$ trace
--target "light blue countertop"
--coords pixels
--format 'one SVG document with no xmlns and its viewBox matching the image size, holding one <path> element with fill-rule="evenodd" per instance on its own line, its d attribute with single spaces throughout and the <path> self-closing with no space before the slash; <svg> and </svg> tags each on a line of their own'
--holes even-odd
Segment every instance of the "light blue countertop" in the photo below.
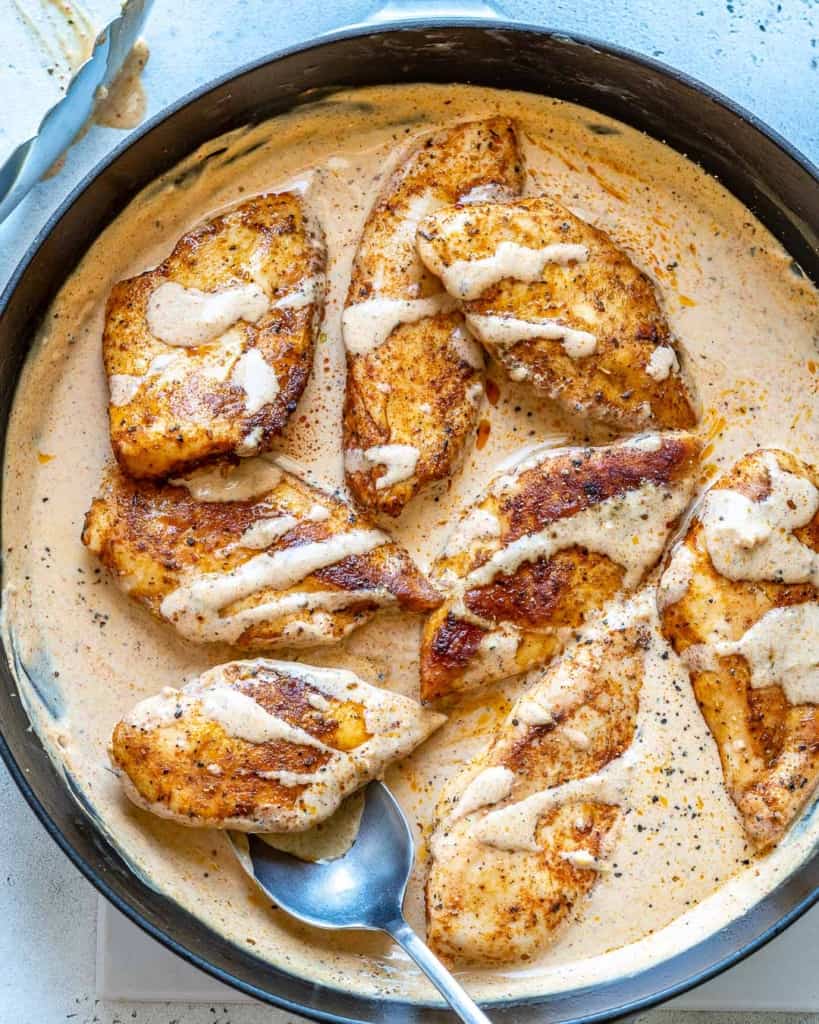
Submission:
<svg viewBox="0 0 819 1024">
<path fill-rule="evenodd" d="M 819 8 L 817 0 L 620 0 L 503 0 L 497 5 L 507 17 L 615 43 L 666 62 L 707 83 L 755 113 L 815 161 L 819 162 Z M 43 832 L 4 771 L 0 767 L 0 864 L 0 963 L 0 1024 L 54 1024 L 68 1020 L 75 1024 L 259 1024 L 272 1018 L 265 1007 L 163 1006 L 96 1004 L 94 994 L 95 893 Z M 151 115 L 190 90 L 246 62 L 363 19 L 382 6 L 370 0 L 217 0 L 157 0 L 143 33 L 152 53 L 143 78 Z M 0 289 L 27 247 L 63 197 L 125 134 L 95 125 L 70 151 L 64 169 L 39 185 L 0 227 Z M 689 1014 L 685 1023 L 751 1024 L 752 1016 L 744 1013 L 732 1015 Z M 393 9 L 452 10 L 455 5 L 418 0 L 416 4 L 393 2 Z M 649 1019 L 670 1024 L 679 1016 L 659 1013 Z M 4 103 L 25 103 L 25 96 L 3 97 Z M 819 1024 L 819 1015 L 788 1019 Z M 786 1019 L 761 1014 L 759 1021 Z"/>
</svg>

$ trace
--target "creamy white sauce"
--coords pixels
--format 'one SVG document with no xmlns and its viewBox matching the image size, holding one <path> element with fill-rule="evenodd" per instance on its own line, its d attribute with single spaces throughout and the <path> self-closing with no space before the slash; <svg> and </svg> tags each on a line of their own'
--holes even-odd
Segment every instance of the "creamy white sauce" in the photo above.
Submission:
<svg viewBox="0 0 819 1024">
<path fill-rule="evenodd" d="M 380 491 L 411 478 L 415 472 L 420 453 L 419 449 L 413 446 L 404 444 L 388 444 L 375 446 L 365 450 L 357 449 L 350 449 L 345 452 L 345 469 L 351 473 L 367 473 L 375 467 L 383 466 L 388 470 L 375 481 L 375 490 Z"/>
<path fill-rule="evenodd" d="M 171 479 L 170 483 L 179 486 L 184 486 L 197 501 L 208 502 L 226 502 L 251 500 L 267 494 L 281 482 L 283 474 L 280 468 L 263 459 L 247 459 L 235 465 L 225 464 L 203 467 L 182 477 Z"/>
<path fill-rule="evenodd" d="M 567 450 L 567 442 L 571 439 L 565 434 L 555 433 L 533 444 L 525 446 L 510 453 L 494 467 L 495 475 L 487 489 L 489 493 L 500 496 L 517 486 L 518 480 L 522 474 L 540 466 L 547 460 L 558 456 Z"/>
<path fill-rule="evenodd" d="M 751 215 L 710 177 L 656 141 L 589 110 L 549 99 L 448 85 L 373 89 L 345 94 L 207 145 L 133 204 L 101 236 L 58 298 L 26 368 L 9 431 L 4 487 L 5 643 L 13 634 L 24 665 L 38 665 L 40 656 L 60 677 L 40 676 L 66 708 L 55 720 L 22 672 L 19 691 L 50 753 L 91 804 L 122 852 L 154 886 L 228 940 L 308 979 L 372 997 L 430 1000 L 435 994 L 412 964 L 387 939 L 362 933 L 338 935 L 298 927 L 258 899 L 225 837 L 132 813 L 106 763 L 111 727 L 136 700 L 209 668 L 224 652 L 178 641 L 173 630 L 141 613 L 110 581 L 87 585 L 95 565 L 78 542 L 82 521 L 110 453 L 100 344 L 106 296 L 113 282 L 159 264 L 181 235 L 244 198 L 305 182 L 305 196 L 324 227 L 331 256 L 323 341 L 299 411 L 281 437 L 279 462 L 331 492 L 344 483 L 339 438 L 346 366 L 340 319 L 360 228 L 394 162 L 396 134 L 411 141 L 450 123 L 500 113 L 517 118 L 526 137 L 527 195 L 549 191 L 635 256 L 656 281 L 673 329 L 690 354 L 705 412 L 703 429 L 714 446 L 706 467 L 717 471 L 759 445 L 778 445 L 815 462 L 816 377 L 810 369 L 819 304 L 810 282 L 791 271 L 791 259 Z M 811 812 L 771 855 L 750 861 L 734 809 L 725 792 L 718 754 L 677 657 L 664 645 L 651 652 L 639 713 L 651 736 L 651 769 L 633 773 L 629 802 L 607 861 L 615 870 L 601 875 L 579 919 L 570 922 L 556 943 L 528 964 L 465 970 L 460 975 L 472 994 L 484 999 L 520 999 L 634 974 L 729 924 L 810 856 L 819 835 L 819 818 Z M 561 434 L 575 441 L 607 441 L 607 433 L 568 422 L 547 402 L 496 374 L 501 396 L 481 411 L 492 427 L 484 449 L 472 449 L 446 489 L 418 497 L 394 527 L 397 537 L 427 566 L 497 465 L 527 442 Z M 457 708 L 444 728 L 386 777 L 409 817 L 419 852 L 404 909 L 418 931 L 424 927 L 423 891 L 429 823 L 443 782 L 483 746 L 493 723 L 530 683 L 518 677 Z M 414 616 L 387 614 L 359 629 L 340 645 L 310 650 L 309 661 L 348 667 L 368 681 L 416 696 L 418 623 Z M 629 198 L 624 202 L 605 191 L 597 172 Z M 600 122 L 619 133 L 597 136 L 587 126 Z M 323 168 L 344 159 L 344 173 L 323 174 Z"/>
<path fill-rule="evenodd" d="M 537 793 L 497 810 L 492 811 L 472 826 L 473 834 L 482 842 L 499 849 L 537 852 L 540 848 L 535 835 L 538 822 L 549 810 L 567 803 L 582 802 L 598 802 L 615 805 L 623 804 L 630 776 L 636 764 L 633 744 L 625 753 L 592 775 L 570 781 Z"/>
<path fill-rule="evenodd" d="M 737 641 L 725 641 L 714 643 L 714 651 L 718 656 L 740 655 L 746 659 L 751 671 L 751 687 L 761 688 L 773 685 L 781 686 L 790 704 L 819 704 L 819 603 L 807 602 L 794 606 L 774 608 L 766 613 Z"/>
<path fill-rule="evenodd" d="M 406 209 L 391 239 L 391 243 L 405 250 L 414 251 L 418 226 L 425 217 L 447 205 L 442 199 L 430 192 L 419 195 L 414 195 L 409 198 Z M 396 261 L 399 265 L 404 253 L 398 252 L 396 256 Z"/>
<path fill-rule="evenodd" d="M 249 626 L 268 617 L 269 606 L 264 604 L 227 614 L 221 612 L 230 605 L 267 589 L 286 590 L 316 571 L 355 555 L 365 554 L 388 542 L 388 536 L 379 530 L 355 529 L 326 539 L 254 556 L 228 572 L 196 574 L 165 597 L 160 606 L 161 615 L 174 624 L 181 634 L 191 639 L 215 642 L 235 642 Z M 343 592 L 348 604 L 352 603 L 351 592 Z"/>
<path fill-rule="evenodd" d="M 681 543 L 674 548 L 668 565 L 661 578 L 658 589 L 658 607 L 662 609 L 678 602 L 687 592 L 692 581 L 695 558 L 694 554 L 689 547 Z"/>
<path fill-rule="evenodd" d="M 568 739 L 571 744 L 579 749 L 587 749 L 591 742 L 588 734 L 582 730 L 566 726 L 563 730 L 563 735 Z"/>
<path fill-rule="evenodd" d="M 382 345 L 399 325 L 413 323 L 452 309 L 455 301 L 445 292 L 424 298 L 404 299 L 377 297 L 347 307 L 342 314 L 343 336 L 347 351 L 355 355 L 365 355 Z"/>
<path fill-rule="evenodd" d="M 507 798 L 511 792 L 516 779 L 515 773 L 504 766 L 491 766 L 482 770 L 468 785 L 460 797 L 449 819 L 450 823 L 456 821 L 485 806 L 494 804 Z"/>
<path fill-rule="evenodd" d="M 461 677 L 465 688 L 482 683 L 488 679 L 502 679 L 518 672 L 516 658 L 520 643 L 520 636 L 514 627 L 493 627 L 493 624 L 470 612 L 464 605 L 457 609 L 457 614 L 462 621 L 473 623 L 488 631 L 481 638 L 479 646 Z"/>
<path fill-rule="evenodd" d="M 752 501 L 740 492 L 730 489 L 713 490 L 708 493 L 700 514 L 706 548 L 716 571 L 732 580 L 766 580 L 787 583 L 810 583 L 819 588 L 819 555 L 797 538 L 792 531 L 809 523 L 819 508 L 819 493 L 809 480 L 781 470 L 775 457 L 767 452 L 764 460 L 770 476 L 770 493 L 761 501 Z"/>
<path fill-rule="evenodd" d="M 483 371 L 485 367 L 485 362 L 483 351 L 466 328 L 459 325 L 451 333 L 450 340 L 459 357 L 473 369 L 479 371 Z"/>
<path fill-rule="evenodd" d="M 240 537 L 236 546 L 254 549 L 263 549 L 268 547 L 276 540 L 297 526 L 299 521 L 295 516 L 289 515 L 272 517 L 260 519 L 244 531 Z"/>
<path fill-rule="evenodd" d="M 269 365 L 260 351 L 256 348 L 250 348 L 241 355 L 234 366 L 231 382 L 245 391 L 245 411 L 252 415 L 273 401 L 279 393 L 279 383 L 275 370 Z"/>
<path fill-rule="evenodd" d="M 646 373 L 656 381 L 661 382 L 667 379 L 671 373 L 679 371 L 679 363 L 674 349 L 669 346 L 659 346 L 654 349 L 646 366 Z"/>
<path fill-rule="evenodd" d="M 594 353 L 597 344 L 595 335 L 585 331 L 572 328 L 554 319 L 522 320 L 510 316 L 467 314 L 466 317 L 469 327 L 481 341 L 502 351 L 525 340 L 540 339 L 559 340 L 566 354 L 575 359 L 584 358 Z"/>
<path fill-rule="evenodd" d="M 451 557 L 462 551 L 468 550 L 479 539 L 499 537 L 501 533 L 501 523 L 497 516 L 489 510 L 479 506 L 470 511 L 468 515 L 457 524 L 443 551 L 443 557 Z"/>
<path fill-rule="evenodd" d="M 114 374 L 109 377 L 110 404 L 115 407 L 120 407 L 130 403 L 146 380 L 146 376 L 141 376 L 122 374 Z"/>
<path fill-rule="evenodd" d="M 480 185 L 474 187 L 458 199 L 458 205 L 468 205 L 485 202 L 501 202 L 514 198 L 514 192 L 506 186 L 496 183 L 488 183 Z"/>
<path fill-rule="evenodd" d="M 594 856 L 591 852 L 583 849 L 568 851 L 563 851 L 560 856 L 574 867 L 582 869 L 593 870 L 600 872 L 608 870 L 607 865 Z"/>
<path fill-rule="evenodd" d="M 269 298 L 256 282 L 237 284 L 215 292 L 204 292 L 195 288 L 186 288 L 174 281 L 165 281 L 154 289 L 149 299 L 146 314 L 148 328 L 155 337 L 169 345 L 185 347 L 193 347 L 214 341 L 240 319 L 255 324 L 269 309 Z"/>
<path fill-rule="evenodd" d="M 551 522 L 541 531 L 524 536 L 495 552 L 489 560 L 469 573 L 464 582 L 465 590 L 490 584 L 498 574 L 513 574 L 522 564 L 550 558 L 558 551 L 577 546 L 605 555 L 624 569 L 623 587 L 631 590 L 660 556 L 668 535 L 667 523 L 680 514 L 686 505 L 687 491 L 681 486 L 661 486 L 649 482 L 590 506 L 571 516 Z"/>
<path fill-rule="evenodd" d="M 176 353 L 165 353 L 157 356 L 152 360 L 145 373 L 141 375 L 113 374 L 108 378 L 110 397 L 110 404 L 115 407 L 120 407 L 128 404 L 134 399 L 141 388 L 151 377 L 160 376 L 178 357 Z"/>
<path fill-rule="evenodd" d="M 511 241 L 501 241 L 491 256 L 472 259 L 455 260 L 447 266 L 435 267 L 447 291 L 459 300 L 474 300 L 490 287 L 504 279 L 511 279 L 532 282 L 540 279 L 546 266 L 553 263 L 564 267 L 572 263 L 585 263 L 589 257 L 588 248 L 584 245 L 565 243 L 555 243 L 539 248 L 533 248 Z"/>
<path fill-rule="evenodd" d="M 259 448 L 263 439 L 264 433 L 262 426 L 256 426 L 249 431 L 235 449 L 236 455 L 242 458 L 247 458 L 258 453 Z"/>
<path fill-rule="evenodd" d="M 281 297 L 273 303 L 273 308 L 300 309 L 315 302 L 323 290 L 324 278 L 316 275 L 302 280 L 297 288 Z"/>
<path fill-rule="evenodd" d="M 330 749 L 304 730 L 291 725 L 279 717 L 270 714 L 251 697 L 225 685 L 202 685 L 194 683 L 178 691 L 168 689 L 139 703 L 125 718 L 126 724 L 145 731 L 151 731 L 181 720 L 193 711 L 220 725 L 228 735 L 255 744 L 281 741 L 326 750 Z"/>
</svg>

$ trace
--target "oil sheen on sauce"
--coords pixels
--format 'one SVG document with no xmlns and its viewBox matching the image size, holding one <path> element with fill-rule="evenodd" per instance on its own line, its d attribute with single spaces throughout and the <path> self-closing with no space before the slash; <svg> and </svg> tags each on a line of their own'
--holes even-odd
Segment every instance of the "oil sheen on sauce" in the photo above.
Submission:
<svg viewBox="0 0 819 1024">
<path fill-rule="evenodd" d="M 758 444 L 783 447 L 811 462 L 817 454 L 817 295 L 780 246 L 740 203 L 686 159 L 632 129 L 578 106 L 538 97 L 462 86 L 401 86 L 344 92 L 277 119 L 212 141 L 143 192 L 93 246 L 54 302 L 25 371 L 9 432 L 5 476 L 6 642 L 15 644 L 23 698 L 41 737 L 86 797 L 103 828 L 140 876 L 239 945 L 310 979 L 373 995 L 427 998 L 432 992 L 400 951 L 379 936 L 335 935 L 298 926 L 258 896 L 220 833 L 185 829 L 132 807 L 109 769 L 106 748 L 113 725 L 135 702 L 237 656 L 231 647 L 194 645 L 127 600 L 79 543 L 82 521 L 110 453 L 100 344 L 105 298 L 114 281 L 158 264 L 185 231 L 238 201 L 263 191 L 299 187 L 326 231 L 329 257 L 328 303 L 311 381 L 279 446 L 283 461 L 329 489 L 342 485 L 341 412 L 344 378 L 341 314 L 357 239 L 374 197 L 413 139 L 458 120 L 503 114 L 519 119 L 527 167 L 527 193 L 550 191 L 581 217 L 608 232 L 656 282 L 673 330 L 684 342 L 703 402 L 706 455 L 702 483 Z M 684 668 L 667 648 L 649 662 L 640 713 L 652 740 L 629 784 L 628 810 L 598 883 L 558 941 L 533 963 L 463 973 L 474 993 L 485 998 L 521 997 L 614 978 L 669 955 L 722 926 L 793 869 L 815 845 L 819 824 L 809 813 L 771 856 L 751 860 L 733 807 L 725 792 L 716 748 L 698 712 Z M 552 405 L 490 368 L 490 392 L 498 397 L 481 411 L 490 427 L 484 447 L 472 449 L 452 483 L 415 499 L 392 529 L 426 568 L 445 545 L 462 508 L 476 497 L 512 452 L 553 437 L 604 442 L 606 432 L 561 418 Z M 512 679 L 466 700 L 426 745 L 386 775 L 416 830 L 418 857 L 406 907 L 412 924 L 423 929 L 423 886 L 433 805 L 443 784 L 481 745 L 526 683 Z M 366 681 L 417 697 L 419 620 L 386 611 L 334 648 L 297 653 L 302 661 L 351 669 Z M 366 453 L 401 474 L 412 453 Z M 361 331 L 362 349 L 379 341 Z M 383 310 L 384 330 L 396 311 Z"/>
</svg>

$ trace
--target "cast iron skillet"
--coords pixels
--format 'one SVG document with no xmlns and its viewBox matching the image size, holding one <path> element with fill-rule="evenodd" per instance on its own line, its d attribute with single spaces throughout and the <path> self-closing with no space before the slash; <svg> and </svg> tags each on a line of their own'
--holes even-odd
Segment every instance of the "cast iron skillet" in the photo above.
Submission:
<svg viewBox="0 0 819 1024">
<path fill-rule="evenodd" d="M 819 282 L 819 175 L 808 161 L 751 116 L 703 86 L 663 66 L 623 50 L 530 27 L 463 19 L 430 23 L 409 22 L 339 33 L 259 62 L 194 93 L 149 123 L 86 178 L 61 206 L 33 244 L 0 300 L 0 441 L 5 441 L 6 426 L 20 370 L 38 325 L 55 294 L 90 244 L 140 189 L 202 143 L 230 129 L 283 112 L 306 99 L 315 100 L 334 87 L 406 82 L 465 82 L 531 91 L 578 102 L 643 130 L 691 157 L 720 179 L 780 240 L 795 259 L 794 270 Z M 320 1020 L 441 1023 L 449 1017 L 440 1009 L 358 997 L 293 977 L 234 946 L 147 884 L 111 845 L 89 807 L 82 810 L 65 779 L 47 757 L 22 708 L 8 662 L 0 662 L 0 752 L 18 786 L 45 827 L 86 877 L 117 907 L 154 937 L 201 969 L 255 997 Z M 730 966 L 776 935 L 819 899 L 819 857 L 815 857 L 741 919 L 692 950 L 630 978 L 541 1000 L 493 1005 L 492 1017 L 500 1023 L 610 1020 L 636 1012 L 686 990 Z"/>
</svg>

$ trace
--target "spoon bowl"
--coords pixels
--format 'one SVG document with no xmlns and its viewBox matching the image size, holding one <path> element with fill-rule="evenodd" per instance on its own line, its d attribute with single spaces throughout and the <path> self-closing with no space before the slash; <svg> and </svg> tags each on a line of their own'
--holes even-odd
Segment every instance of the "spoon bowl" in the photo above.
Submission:
<svg viewBox="0 0 819 1024">
<path fill-rule="evenodd" d="M 400 912 L 414 859 L 413 839 L 408 824 L 399 806 L 386 786 L 374 781 L 368 787 L 358 835 L 350 849 L 342 857 L 320 861 L 306 861 L 276 849 L 254 835 L 247 836 L 255 879 L 274 899 L 281 908 L 303 921 L 319 928 L 349 928 L 384 931 Z"/>
<path fill-rule="evenodd" d="M 375 780 L 366 788 L 364 808 L 358 834 L 352 846 L 341 856 L 332 860 L 306 861 L 274 848 L 255 835 L 247 835 L 249 859 L 232 835 L 231 841 L 242 865 L 261 888 L 279 907 L 303 922 L 319 928 L 376 930 L 388 933 L 427 975 L 461 1019 L 469 1024 L 490 1024 L 488 1019 L 460 985 L 411 928 L 403 917 L 402 906 L 415 855 L 412 834 L 400 807 L 385 785 Z"/>
</svg>

